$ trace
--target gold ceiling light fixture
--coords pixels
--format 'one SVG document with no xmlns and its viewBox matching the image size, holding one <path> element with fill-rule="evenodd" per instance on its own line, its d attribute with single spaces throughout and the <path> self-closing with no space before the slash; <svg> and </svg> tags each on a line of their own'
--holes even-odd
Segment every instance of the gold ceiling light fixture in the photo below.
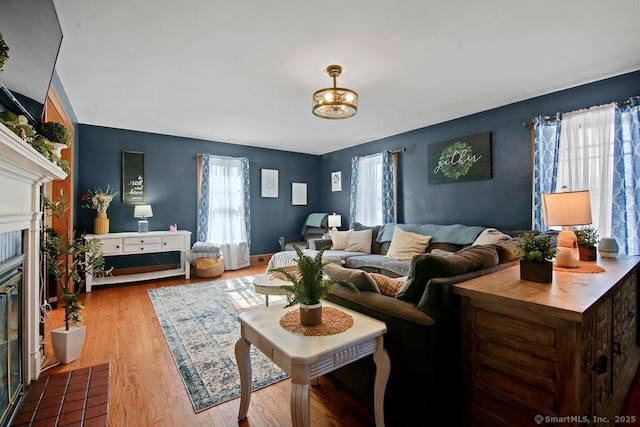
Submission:
<svg viewBox="0 0 640 427">
<path fill-rule="evenodd" d="M 342 67 L 339 65 L 328 65 L 327 72 L 333 79 L 333 87 L 321 89 L 317 91 L 313 94 L 312 109 L 314 115 L 321 118 L 328 119 L 346 119 L 352 117 L 357 113 L 358 103 L 358 96 L 356 92 L 350 89 L 336 87 L 336 78 L 342 73 Z"/>
</svg>

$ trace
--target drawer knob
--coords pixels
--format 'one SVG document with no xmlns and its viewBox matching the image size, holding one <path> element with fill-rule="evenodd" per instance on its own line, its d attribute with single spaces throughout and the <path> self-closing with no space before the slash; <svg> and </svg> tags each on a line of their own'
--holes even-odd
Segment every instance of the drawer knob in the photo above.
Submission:
<svg viewBox="0 0 640 427">
<path fill-rule="evenodd" d="M 119 249 L 120 247 L 120 245 L 117 245 L 116 248 Z"/>
</svg>

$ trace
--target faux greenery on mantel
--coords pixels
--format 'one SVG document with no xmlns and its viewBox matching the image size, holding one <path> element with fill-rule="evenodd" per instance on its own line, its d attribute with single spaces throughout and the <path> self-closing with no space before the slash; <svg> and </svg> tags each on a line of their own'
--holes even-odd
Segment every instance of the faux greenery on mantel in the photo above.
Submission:
<svg viewBox="0 0 640 427">
<path fill-rule="evenodd" d="M 70 166 L 68 161 L 55 154 L 55 142 L 70 146 L 70 134 L 67 128 L 62 124 L 50 122 L 45 122 L 38 126 L 38 133 L 29 122 L 25 116 L 16 114 L 8 110 L 0 113 L 0 122 L 20 138 L 28 143 L 47 159 L 56 164 L 67 173 L 70 171 Z"/>
<path fill-rule="evenodd" d="M 9 57 L 8 53 L 9 49 L 9 48 L 5 41 L 4 40 L 2 33 L 0 33 L 0 71 L 1 71 L 5 63 L 5 62 Z"/>
</svg>

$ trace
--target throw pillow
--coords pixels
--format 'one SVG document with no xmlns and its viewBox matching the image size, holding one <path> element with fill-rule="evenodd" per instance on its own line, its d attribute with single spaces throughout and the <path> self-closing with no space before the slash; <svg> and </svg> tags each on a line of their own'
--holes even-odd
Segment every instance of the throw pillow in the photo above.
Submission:
<svg viewBox="0 0 640 427">
<path fill-rule="evenodd" d="M 363 252 L 369 254 L 371 253 L 372 230 L 365 230 L 357 231 L 351 230 L 348 237 L 348 244 L 345 249 L 345 251 L 356 252 Z"/>
<path fill-rule="evenodd" d="M 350 231 L 346 231 L 330 230 L 330 234 L 332 242 L 331 250 L 343 250 L 347 247 Z"/>
<path fill-rule="evenodd" d="M 349 282 L 356 286 L 359 290 L 380 293 L 380 291 L 376 283 L 368 273 L 362 270 L 345 268 L 339 265 L 332 263 L 330 263 L 323 268 L 323 272 L 330 278 L 337 281 L 342 281 Z"/>
<path fill-rule="evenodd" d="M 399 260 L 410 260 L 413 256 L 423 254 L 428 246 L 432 236 L 427 236 L 402 230 L 401 228 L 396 226 L 393 235 L 390 247 L 386 255 L 387 257 Z"/>
<path fill-rule="evenodd" d="M 509 262 L 514 261 L 519 259 L 519 257 L 514 251 L 519 244 L 517 239 L 511 239 L 496 244 L 496 249 L 499 259 L 499 263 Z"/>
<path fill-rule="evenodd" d="M 508 240 L 511 238 L 509 235 L 505 234 L 494 228 L 488 228 L 481 232 L 472 244 L 472 246 L 479 245 L 493 244 L 499 242 Z"/>
<path fill-rule="evenodd" d="M 405 280 L 400 280 L 388 277 L 382 274 L 374 273 L 369 273 L 377 285 L 381 294 L 387 296 L 391 297 L 396 298 L 398 291 L 401 289 L 405 282 Z"/>
</svg>

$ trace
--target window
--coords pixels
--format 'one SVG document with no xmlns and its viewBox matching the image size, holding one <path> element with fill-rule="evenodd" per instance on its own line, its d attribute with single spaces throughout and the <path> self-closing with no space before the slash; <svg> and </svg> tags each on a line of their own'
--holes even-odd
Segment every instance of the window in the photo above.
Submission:
<svg viewBox="0 0 640 427">
<path fill-rule="evenodd" d="M 378 154 L 361 157 L 356 157 L 352 159 L 351 215 L 351 221 L 360 223 L 368 226 L 383 224 L 395 221 L 395 181 L 392 154 L 386 151 Z"/>
<path fill-rule="evenodd" d="M 615 131 L 615 106 L 611 104 L 580 111 L 564 114 L 561 125 L 557 176 L 555 192 L 562 191 L 564 186 L 569 191 L 589 190 L 591 202 L 592 220 L 593 227 L 597 229 L 600 236 L 611 236 L 613 165 L 613 151 Z"/>
</svg>

